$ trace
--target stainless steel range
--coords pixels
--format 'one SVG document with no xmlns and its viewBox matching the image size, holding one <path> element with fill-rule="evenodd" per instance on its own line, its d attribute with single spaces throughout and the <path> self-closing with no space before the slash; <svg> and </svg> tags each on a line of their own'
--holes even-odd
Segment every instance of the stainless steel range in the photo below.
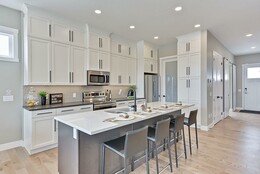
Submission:
<svg viewBox="0 0 260 174">
<path fill-rule="evenodd" d="M 108 94 L 104 92 L 83 92 L 82 95 L 82 101 L 85 102 L 89 102 L 93 103 L 93 109 L 96 110 L 104 109 L 108 108 L 112 108 L 116 107 L 116 101 L 113 101 L 108 98 L 110 97 L 106 95 Z"/>
</svg>

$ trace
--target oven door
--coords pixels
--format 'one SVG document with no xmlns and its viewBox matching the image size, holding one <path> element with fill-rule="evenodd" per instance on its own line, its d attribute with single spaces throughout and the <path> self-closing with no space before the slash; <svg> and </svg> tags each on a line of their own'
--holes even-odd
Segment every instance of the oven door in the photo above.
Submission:
<svg viewBox="0 0 260 174">
<path fill-rule="evenodd" d="M 87 74 L 88 80 L 87 78 L 88 85 L 99 85 L 97 86 L 104 85 L 109 85 L 109 72 L 93 71 L 88 71 L 88 76 Z"/>
</svg>

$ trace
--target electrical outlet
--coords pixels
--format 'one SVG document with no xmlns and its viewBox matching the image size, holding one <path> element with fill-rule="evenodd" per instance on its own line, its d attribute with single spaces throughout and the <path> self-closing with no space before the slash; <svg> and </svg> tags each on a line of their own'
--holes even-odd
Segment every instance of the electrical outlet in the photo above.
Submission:
<svg viewBox="0 0 260 174">
<path fill-rule="evenodd" d="M 76 93 L 73 93 L 73 98 L 76 98 Z"/>
<path fill-rule="evenodd" d="M 14 96 L 10 95 L 11 96 L 3 96 L 3 102 L 9 102 L 14 101 Z"/>
</svg>

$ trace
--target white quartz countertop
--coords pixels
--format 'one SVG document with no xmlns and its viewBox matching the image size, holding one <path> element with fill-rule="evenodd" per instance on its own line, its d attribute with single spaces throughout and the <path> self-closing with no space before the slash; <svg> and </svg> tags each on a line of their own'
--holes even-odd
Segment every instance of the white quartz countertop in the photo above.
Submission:
<svg viewBox="0 0 260 174">
<path fill-rule="evenodd" d="M 153 112 L 141 112 L 141 108 L 139 104 L 136 110 L 140 111 L 136 113 L 132 112 L 127 112 L 131 119 L 122 121 L 103 121 L 112 118 L 119 118 L 119 114 L 112 113 L 108 113 L 107 111 L 112 110 L 123 110 L 127 108 L 125 107 L 119 107 L 111 109 L 102 110 L 86 112 L 82 113 L 69 114 L 64 116 L 58 116 L 54 118 L 56 121 L 60 122 L 87 134 L 92 135 L 93 135 L 117 128 L 135 123 L 159 116 L 176 111 L 180 110 L 187 107 L 194 106 L 192 105 L 182 104 L 182 106 L 177 106 L 176 103 L 162 102 L 155 102 L 151 103 L 148 103 L 147 106 L 151 108 Z M 165 108 L 166 105 L 169 108 Z"/>
</svg>

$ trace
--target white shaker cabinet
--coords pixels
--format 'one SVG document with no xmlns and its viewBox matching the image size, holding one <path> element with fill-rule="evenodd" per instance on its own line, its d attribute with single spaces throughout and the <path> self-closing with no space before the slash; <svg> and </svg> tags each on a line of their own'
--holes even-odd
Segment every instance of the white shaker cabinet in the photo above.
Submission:
<svg viewBox="0 0 260 174">
<path fill-rule="evenodd" d="M 52 39 L 51 38 L 51 22 L 50 20 L 46 18 L 30 16 L 28 19 L 28 35 L 32 37 L 40 38 L 48 40 Z"/>
<path fill-rule="evenodd" d="M 144 59 L 144 72 L 147 73 L 156 73 L 157 75 L 158 71 L 158 62 L 157 60 L 149 59 Z"/>
<path fill-rule="evenodd" d="M 71 46 L 71 50 L 70 65 L 70 73 L 69 71 L 70 79 L 70 83 L 74 85 L 86 85 L 86 75 L 85 60 L 85 56 L 86 52 L 84 48 L 75 47 Z"/>
<path fill-rule="evenodd" d="M 70 47 L 69 45 L 52 42 L 52 76 L 51 80 L 52 84 L 57 85 L 66 85 L 70 83 L 70 75 L 69 71 L 70 61 Z"/>
<path fill-rule="evenodd" d="M 33 85 L 50 85 L 51 83 L 51 56 L 51 43 L 50 41 L 33 38 L 28 37 L 28 57 L 25 58 L 25 62 L 27 62 L 26 66 L 25 67 L 25 84 L 28 85 L 28 84 Z"/>
<path fill-rule="evenodd" d="M 93 49 L 109 52 L 110 52 L 110 38 L 106 36 L 101 35 L 94 32 L 89 32 L 88 35 L 88 40 L 87 45 L 88 43 L 88 48 Z"/>
<path fill-rule="evenodd" d="M 110 54 L 106 52 L 103 52 L 92 49 L 89 49 L 88 52 L 88 62 L 87 64 L 88 68 L 87 68 L 88 70 L 105 71 L 110 71 Z"/>
<path fill-rule="evenodd" d="M 84 47 L 85 47 L 85 39 L 84 35 L 85 35 L 84 31 L 75 27 L 71 27 L 71 42 L 70 44 L 75 46 Z"/>
<path fill-rule="evenodd" d="M 136 85 L 136 80 L 137 70 L 137 66 L 136 62 L 137 63 L 136 59 L 132 58 L 128 58 L 128 64 L 127 62 L 128 68 L 128 84 L 131 85 Z"/>
<path fill-rule="evenodd" d="M 59 23 L 52 23 L 51 28 L 51 33 L 52 41 L 68 44 L 70 44 L 71 35 L 71 31 L 69 26 L 65 24 Z"/>
</svg>

